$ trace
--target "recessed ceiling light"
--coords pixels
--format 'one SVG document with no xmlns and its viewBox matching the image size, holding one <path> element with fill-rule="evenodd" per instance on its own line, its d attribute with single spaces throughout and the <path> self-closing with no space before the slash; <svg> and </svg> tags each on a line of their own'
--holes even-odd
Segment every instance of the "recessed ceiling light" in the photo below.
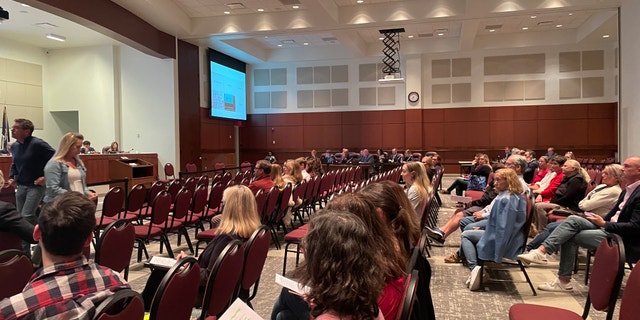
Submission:
<svg viewBox="0 0 640 320">
<path fill-rule="evenodd" d="M 26 7 L 31 7 L 31 6 L 27 4 L 21 3 L 21 6 Z"/>
<path fill-rule="evenodd" d="M 601 37 L 603 38 L 608 38 L 611 36 L 608 34 L 606 34 Z"/>
<path fill-rule="evenodd" d="M 563 27 L 563 25 L 562 24 L 558 24 L 554 27 L 559 28 Z"/>
<path fill-rule="evenodd" d="M 436 34 L 439 36 L 443 36 L 445 34 L 441 32 Z"/>
<path fill-rule="evenodd" d="M 378 40 L 384 40 L 384 37 L 379 37 Z"/>
<path fill-rule="evenodd" d="M 493 29 L 490 29 L 487 31 L 491 32 L 495 32 L 497 30 Z"/>
<path fill-rule="evenodd" d="M 356 2 L 359 4 L 364 3 L 364 0 L 357 0 Z"/>
<path fill-rule="evenodd" d="M 522 27 L 521 29 L 526 31 L 527 29 L 528 31 L 529 27 Z"/>
<path fill-rule="evenodd" d="M 414 35 L 409 35 L 408 38 L 414 38 Z"/>
<path fill-rule="evenodd" d="M 284 46 L 281 44 L 276 45 L 279 47 L 280 47 Z"/>
<path fill-rule="evenodd" d="M 294 9 L 298 9 L 301 8 L 297 5 L 293 5 L 292 8 Z"/>
<path fill-rule="evenodd" d="M 66 41 L 66 37 L 54 34 L 49 33 L 45 35 L 46 37 L 47 38 L 53 40 L 62 42 Z"/>
<path fill-rule="evenodd" d="M 531 19 L 535 19 L 538 17 L 535 15 L 531 15 L 530 17 Z"/>
<path fill-rule="evenodd" d="M 304 42 L 303 45 L 307 46 L 310 44 L 308 42 Z"/>
<path fill-rule="evenodd" d="M 258 12 L 264 12 L 264 9 L 262 8 L 257 9 Z"/>
<path fill-rule="evenodd" d="M 570 16 L 571 16 L 574 14 L 572 13 L 567 14 Z"/>
<path fill-rule="evenodd" d="M 229 14 L 231 13 L 228 11 L 224 11 L 223 13 L 228 15 Z"/>
</svg>

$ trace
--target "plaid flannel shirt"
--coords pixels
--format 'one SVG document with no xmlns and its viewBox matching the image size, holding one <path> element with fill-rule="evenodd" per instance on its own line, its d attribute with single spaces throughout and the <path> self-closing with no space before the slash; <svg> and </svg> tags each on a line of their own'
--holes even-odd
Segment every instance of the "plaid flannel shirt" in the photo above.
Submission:
<svg viewBox="0 0 640 320">
<path fill-rule="evenodd" d="M 0 301 L 0 319 L 92 319 L 96 306 L 116 290 L 130 287 L 125 280 L 121 278 L 119 274 L 108 268 L 100 266 L 82 256 L 74 260 L 53 265 L 37 271 L 32 277 L 21 293 Z"/>
</svg>

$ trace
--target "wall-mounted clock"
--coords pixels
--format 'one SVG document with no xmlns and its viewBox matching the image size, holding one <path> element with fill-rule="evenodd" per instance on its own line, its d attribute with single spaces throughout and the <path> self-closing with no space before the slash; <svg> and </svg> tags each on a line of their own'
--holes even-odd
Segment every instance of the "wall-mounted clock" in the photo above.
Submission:
<svg viewBox="0 0 640 320">
<path fill-rule="evenodd" d="M 414 91 L 415 92 L 411 92 L 408 94 L 408 98 L 409 102 L 414 103 L 418 101 L 419 99 L 419 95 L 418 93 Z"/>
</svg>

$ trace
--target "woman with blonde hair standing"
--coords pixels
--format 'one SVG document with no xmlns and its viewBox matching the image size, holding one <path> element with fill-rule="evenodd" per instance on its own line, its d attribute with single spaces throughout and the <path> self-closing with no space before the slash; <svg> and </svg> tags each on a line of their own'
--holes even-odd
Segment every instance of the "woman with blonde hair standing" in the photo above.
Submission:
<svg viewBox="0 0 640 320">
<path fill-rule="evenodd" d="M 45 195 L 43 202 L 46 203 L 52 202 L 57 195 L 72 191 L 76 191 L 86 195 L 93 200 L 97 200 L 97 194 L 88 189 L 86 183 L 86 169 L 79 156 L 84 138 L 82 134 L 70 132 L 63 136 L 56 154 L 49 160 L 44 169 L 44 173 L 46 186 Z"/>
</svg>

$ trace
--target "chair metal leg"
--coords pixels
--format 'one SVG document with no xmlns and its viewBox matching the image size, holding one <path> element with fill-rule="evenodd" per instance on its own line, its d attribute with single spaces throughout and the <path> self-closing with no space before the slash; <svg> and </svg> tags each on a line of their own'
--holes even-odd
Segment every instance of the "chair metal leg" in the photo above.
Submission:
<svg viewBox="0 0 640 320">
<path fill-rule="evenodd" d="M 188 246 L 191 253 L 193 254 L 194 252 L 193 246 L 190 240 L 190 238 L 188 234 L 188 230 L 184 227 L 179 231 L 178 235 L 178 239 L 179 240 L 180 238 L 180 235 L 184 235 L 185 236 L 185 240 Z M 180 245 L 180 242 L 178 241 L 178 242 L 178 245 Z"/>
<path fill-rule="evenodd" d="M 530 287 L 532 291 L 534 296 L 537 296 L 537 292 L 536 292 L 534 287 L 523 264 L 520 260 L 517 260 L 519 266 L 524 275 L 526 280 Z"/>
</svg>

